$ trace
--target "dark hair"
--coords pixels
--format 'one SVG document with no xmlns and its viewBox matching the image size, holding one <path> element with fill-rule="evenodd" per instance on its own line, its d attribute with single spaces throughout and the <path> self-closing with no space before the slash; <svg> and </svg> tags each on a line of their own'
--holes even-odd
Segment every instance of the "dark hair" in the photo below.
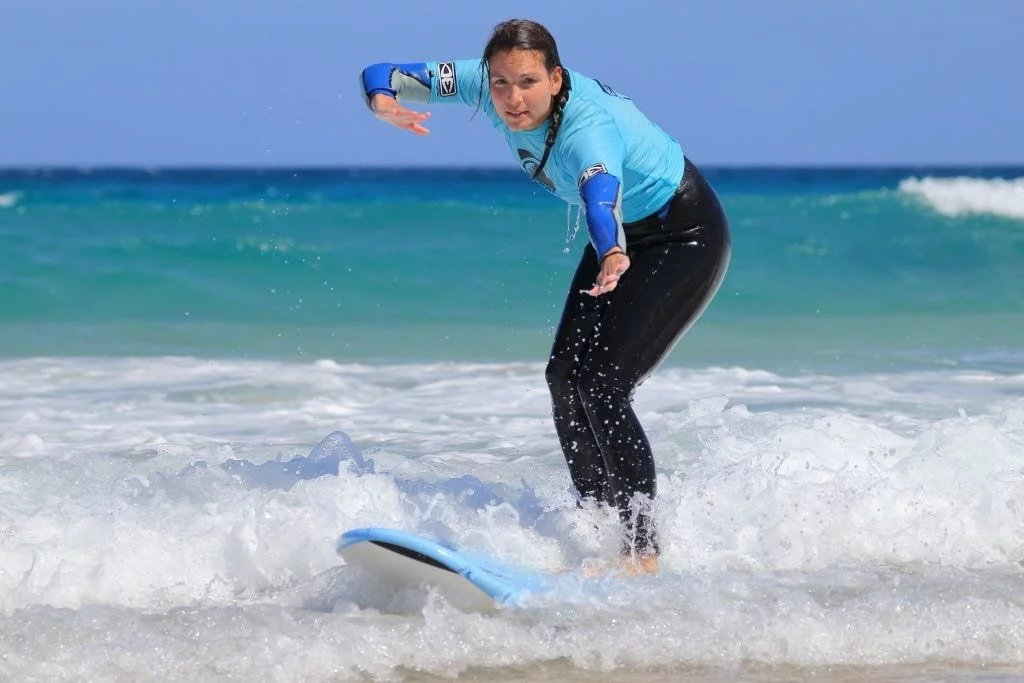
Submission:
<svg viewBox="0 0 1024 683">
<path fill-rule="evenodd" d="M 568 72 L 562 66 L 554 37 L 544 26 L 534 21 L 522 19 L 512 19 L 500 23 L 495 27 L 491 36 L 485 47 L 481 67 L 482 74 L 480 100 L 482 101 L 483 85 L 489 78 L 489 67 L 491 58 L 496 54 L 514 49 L 536 51 L 542 54 L 545 67 L 550 74 L 556 67 L 562 67 L 563 71 L 562 87 L 554 99 L 550 116 L 551 124 L 545 139 L 545 149 L 542 157 L 533 173 L 533 178 L 537 178 L 547 162 L 561 124 L 564 108 L 568 99 L 571 86 Z"/>
</svg>

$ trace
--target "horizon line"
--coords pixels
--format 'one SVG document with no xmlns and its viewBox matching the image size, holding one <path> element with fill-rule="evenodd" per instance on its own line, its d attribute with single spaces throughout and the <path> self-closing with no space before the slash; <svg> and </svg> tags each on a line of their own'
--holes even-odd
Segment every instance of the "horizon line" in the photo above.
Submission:
<svg viewBox="0 0 1024 683">
<path fill-rule="evenodd" d="M 219 171 L 382 171 L 397 172 L 448 171 L 521 172 L 520 167 L 512 164 L 340 164 L 308 163 L 281 164 L 207 163 L 168 163 L 154 164 L 132 163 L 55 163 L 51 164 L 31 163 L 20 165 L 0 164 L 0 173 L 16 171 L 194 171 L 200 170 Z M 1024 169 L 1024 160 L 1017 162 L 937 162 L 814 162 L 794 163 L 772 162 L 744 162 L 700 163 L 701 169 L 734 170 L 880 170 L 931 169 L 935 170 L 972 168 L 981 169 Z"/>
</svg>

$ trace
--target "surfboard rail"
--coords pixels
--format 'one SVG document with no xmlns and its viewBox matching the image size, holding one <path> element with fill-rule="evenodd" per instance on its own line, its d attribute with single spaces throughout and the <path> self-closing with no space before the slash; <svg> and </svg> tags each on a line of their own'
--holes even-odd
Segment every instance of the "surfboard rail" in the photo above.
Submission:
<svg viewBox="0 0 1024 683">
<path fill-rule="evenodd" d="M 438 586 L 455 602 L 476 609 L 483 607 L 473 590 L 481 593 L 496 606 L 516 606 L 529 593 L 543 591 L 546 583 L 544 575 L 538 571 L 510 566 L 478 554 L 464 551 L 442 542 L 397 529 L 378 527 L 365 527 L 346 531 L 339 536 L 335 550 L 346 562 L 387 573 L 396 578 Z"/>
</svg>

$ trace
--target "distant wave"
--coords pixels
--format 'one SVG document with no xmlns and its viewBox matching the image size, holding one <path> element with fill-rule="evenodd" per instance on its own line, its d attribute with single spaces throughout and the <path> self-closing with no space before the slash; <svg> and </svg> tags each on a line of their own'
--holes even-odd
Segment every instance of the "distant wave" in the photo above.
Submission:
<svg viewBox="0 0 1024 683">
<path fill-rule="evenodd" d="M 921 199 L 942 215 L 957 216 L 968 214 L 989 214 L 1006 217 L 1024 219 L 1024 177 L 1013 179 L 992 178 L 988 179 L 965 177 L 944 178 L 926 177 L 920 178 L 912 177 L 900 181 L 899 190 Z"/>
<path fill-rule="evenodd" d="M 9 208 L 14 206 L 20 198 L 21 194 L 20 192 L 8 192 L 4 193 L 0 193 L 0 208 Z"/>
</svg>

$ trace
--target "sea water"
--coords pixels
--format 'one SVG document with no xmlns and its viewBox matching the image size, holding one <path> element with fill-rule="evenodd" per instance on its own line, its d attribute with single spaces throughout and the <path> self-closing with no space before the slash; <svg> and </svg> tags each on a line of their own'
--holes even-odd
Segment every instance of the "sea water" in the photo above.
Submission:
<svg viewBox="0 0 1024 683">
<path fill-rule="evenodd" d="M 511 562 L 556 570 L 614 553 L 616 524 L 603 511 L 576 507 L 551 421 L 543 367 L 566 289 L 587 236 L 563 207 L 512 170 L 12 170 L 0 172 L 0 632 L 0 679 L 9 680 L 517 681 L 1017 680 L 1024 668 L 1024 169 L 710 169 L 731 222 L 735 256 L 718 298 L 668 359 L 636 393 L 635 404 L 656 455 L 663 572 L 653 577 L 599 581 L 495 615 L 462 614 L 428 591 L 399 591 L 344 565 L 333 549 L 338 534 L 354 526 L 389 526 L 429 535 Z"/>
</svg>

